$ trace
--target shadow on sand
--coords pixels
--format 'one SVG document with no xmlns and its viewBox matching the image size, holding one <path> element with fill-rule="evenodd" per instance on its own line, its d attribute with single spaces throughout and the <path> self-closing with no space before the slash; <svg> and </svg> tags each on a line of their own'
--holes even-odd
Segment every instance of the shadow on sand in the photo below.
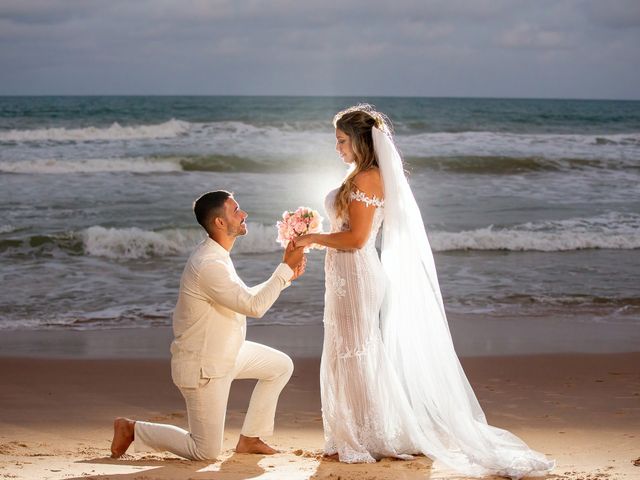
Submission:
<svg viewBox="0 0 640 480">
<path fill-rule="evenodd" d="M 93 474 L 87 473 L 80 477 L 72 477 L 68 480 L 85 479 L 99 480 L 108 478 L 122 480 L 156 479 L 161 480 L 200 480 L 222 478 L 226 480 L 240 480 L 253 478 L 261 475 L 266 471 L 257 464 L 265 457 L 261 455 L 249 454 L 234 454 L 222 461 L 212 462 L 191 461 L 175 458 L 164 458 L 153 456 L 147 456 L 140 459 L 113 459 L 109 457 L 104 457 L 85 460 L 76 463 L 137 467 L 135 472 L 129 471 L 125 473 Z"/>
</svg>

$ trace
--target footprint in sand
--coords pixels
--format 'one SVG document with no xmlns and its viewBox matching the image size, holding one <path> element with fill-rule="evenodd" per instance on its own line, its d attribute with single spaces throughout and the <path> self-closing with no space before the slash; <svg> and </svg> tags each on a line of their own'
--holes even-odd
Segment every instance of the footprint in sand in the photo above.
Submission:
<svg viewBox="0 0 640 480">
<path fill-rule="evenodd" d="M 11 441 L 11 442 L 0 444 L 0 454 L 7 455 L 15 453 L 21 448 L 29 448 L 28 444 L 18 441 Z"/>
</svg>

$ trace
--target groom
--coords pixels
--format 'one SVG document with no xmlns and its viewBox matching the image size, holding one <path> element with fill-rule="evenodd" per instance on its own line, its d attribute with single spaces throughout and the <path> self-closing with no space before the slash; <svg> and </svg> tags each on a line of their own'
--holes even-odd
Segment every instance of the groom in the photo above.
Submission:
<svg viewBox="0 0 640 480">
<path fill-rule="evenodd" d="M 286 354 L 266 346 L 246 340 L 246 316 L 261 318 L 290 283 L 304 273 L 305 259 L 302 248 L 294 248 L 292 244 L 285 250 L 283 261 L 266 282 L 250 288 L 238 277 L 229 254 L 237 238 L 247 233 L 246 220 L 248 214 L 241 209 L 231 193 L 222 190 L 204 194 L 194 202 L 194 212 L 197 220 L 209 236 L 198 245 L 188 260 L 182 276 L 178 300 L 173 317 L 174 340 L 171 346 L 172 359 L 171 363 L 172 379 L 185 399 L 188 417 L 189 432 L 175 426 L 138 421 L 120 417 L 114 421 L 114 435 L 111 448 L 113 458 L 121 457 L 135 439 L 136 451 L 166 450 L 183 457 L 195 460 L 214 460 L 221 453 L 227 402 L 231 383 L 234 379 L 257 378 L 236 449 L 238 453 L 272 454 L 277 452 L 259 438 L 272 434 L 278 396 L 293 372 L 293 363 Z"/>
</svg>

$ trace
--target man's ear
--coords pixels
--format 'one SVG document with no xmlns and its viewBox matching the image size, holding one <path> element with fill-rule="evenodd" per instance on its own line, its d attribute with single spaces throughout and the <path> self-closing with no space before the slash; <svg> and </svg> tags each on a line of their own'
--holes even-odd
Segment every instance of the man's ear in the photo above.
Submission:
<svg viewBox="0 0 640 480">
<path fill-rule="evenodd" d="M 213 223 L 214 228 L 224 228 L 225 224 L 224 219 L 221 217 L 215 217 Z"/>
</svg>

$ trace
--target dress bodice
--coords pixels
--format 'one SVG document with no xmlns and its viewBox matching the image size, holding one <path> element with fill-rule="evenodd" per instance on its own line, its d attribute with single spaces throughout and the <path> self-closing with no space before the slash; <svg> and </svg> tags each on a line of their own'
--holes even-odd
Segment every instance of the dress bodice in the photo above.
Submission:
<svg viewBox="0 0 640 480">
<path fill-rule="evenodd" d="M 369 207 L 375 208 L 374 218 L 369 237 L 364 248 L 375 247 L 375 242 L 378 233 L 383 221 L 384 215 L 384 200 L 380 200 L 376 196 L 370 197 L 360 190 L 356 190 L 350 194 L 350 201 L 359 201 L 364 203 Z M 336 232 L 343 231 L 349 228 L 349 221 L 347 212 L 340 218 L 335 210 L 335 199 L 338 192 L 339 188 L 330 191 L 325 198 L 325 210 L 331 225 L 331 233 Z"/>
</svg>

